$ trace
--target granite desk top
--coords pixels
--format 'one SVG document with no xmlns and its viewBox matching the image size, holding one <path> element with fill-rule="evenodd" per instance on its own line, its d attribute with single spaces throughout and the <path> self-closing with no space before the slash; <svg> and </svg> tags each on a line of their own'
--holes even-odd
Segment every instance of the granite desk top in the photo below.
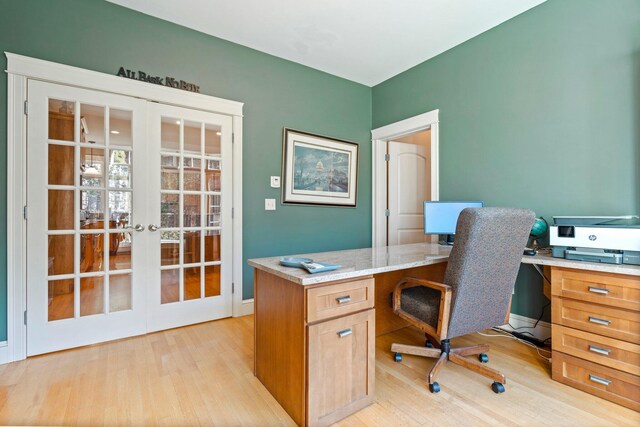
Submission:
<svg viewBox="0 0 640 427">
<path fill-rule="evenodd" d="M 285 267 L 279 264 L 280 256 L 247 260 L 248 264 L 258 269 L 265 271 L 301 285 L 308 285 L 359 277 L 380 273 L 417 267 L 444 262 L 448 260 L 451 247 L 440 245 L 436 243 L 420 243 L 403 245 L 346 250 L 329 252 L 292 255 L 290 256 L 310 258 L 317 262 L 336 264 L 343 266 L 337 270 L 324 273 L 309 274 L 305 269 L 290 267 Z"/>
<path fill-rule="evenodd" d="M 279 264 L 280 256 L 247 260 L 249 265 L 301 285 L 309 285 L 371 275 L 386 272 L 424 266 L 448 261 L 451 246 L 445 246 L 435 243 L 419 243 L 402 245 L 305 254 L 293 255 L 289 256 L 310 258 L 317 262 L 336 264 L 343 266 L 337 270 L 324 273 L 311 274 L 302 268 L 286 267 Z M 535 264 L 594 271 L 640 276 L 640 266 L 623 264 L 624 265 L 605 264 L 554 258 L 548 254 L 539 254 L 535 256 L 523 256 L 522 262 L 528 264 Z"/>
</svg>

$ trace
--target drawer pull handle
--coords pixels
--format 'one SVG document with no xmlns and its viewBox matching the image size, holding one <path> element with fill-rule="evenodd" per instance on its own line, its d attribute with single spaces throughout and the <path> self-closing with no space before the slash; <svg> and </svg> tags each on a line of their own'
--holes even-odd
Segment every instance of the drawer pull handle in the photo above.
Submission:
<svg viewBox="0 0 640 427">
<path fill-rule="evenodd" d="M 606 295 L 611 291 L 609 290 L 604 288 L 594 287 L 590 287 L 592 286 L 588 287 L 589 292 Z"/>
<path fill-rule="evenodd" d="M 607 386 L 611 384 L 613 382 L 610 380 L 608 380 L 597 376 L 592 374 L 590 374 L 589 377 L 589 379 L 593 382 Z"/>
<path fill-rule="evenodd" d="M 610 349 L 603 348 L 592 345 L 589 345 L 588 347 L 590 351 L 607 356 L 608 356 L 611 351 Z"/>
<path fill-rule="evenodd" d="M 351 299 L 350 295 L 346 295 L 346 296 L 337 297 L 336 300 L 338 303 L 339 304 L 343 304 L 351 301 Z"/>
<path fill-rule="evenodd" d="M 349 328 L 337 332 L 337 335 L 341 338 L 348 336 L 352 334 L 352 330 L 353 329 Z"/>
<path fill-rule="evenodd" d="M 589 322 L 601 325 L 603 325 L 607 326 L 611 324 L 611 321 L 606 319 L 596 318 L 598 317 L 589 316 Z"/>
</svg>

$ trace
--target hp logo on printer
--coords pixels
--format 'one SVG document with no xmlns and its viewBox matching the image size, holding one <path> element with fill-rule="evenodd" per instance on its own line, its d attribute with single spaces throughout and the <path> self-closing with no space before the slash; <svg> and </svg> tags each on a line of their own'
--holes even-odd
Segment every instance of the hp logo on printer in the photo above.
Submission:
<svg viewBox="0 0 640 427">
<path fill-rule="evenodd" d="M 593 235 L 589 235 L 589 237 L 588 237 L 590 241 L 595 241 L 597 238 L 597 236 L 592 234 Z"/>
</svg>

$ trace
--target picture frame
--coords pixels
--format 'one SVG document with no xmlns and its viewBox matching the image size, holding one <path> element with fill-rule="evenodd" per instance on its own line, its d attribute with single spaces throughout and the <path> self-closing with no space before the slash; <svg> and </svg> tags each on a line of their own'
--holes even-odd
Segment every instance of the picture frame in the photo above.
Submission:
<svg viewBox="0 0 640 427">
<path fill-rule="evenodd" d="M 282 193 L 282 204 L 344 207 L 356 208 L 357 196 L 358 146 L 357 143 L 288 128 L 283 128 Z"/>
</svg>

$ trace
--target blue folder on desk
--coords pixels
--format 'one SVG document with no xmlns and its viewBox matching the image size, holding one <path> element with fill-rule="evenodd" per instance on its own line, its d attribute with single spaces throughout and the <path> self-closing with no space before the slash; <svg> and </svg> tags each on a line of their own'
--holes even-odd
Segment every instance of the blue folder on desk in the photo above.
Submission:
<svg viewBox="0 0 640 427">
<path fill-rule="evenodd" d="M 302 267 L 306 269 L 310 273 L 312 274 L 324 272 L 331 271 L 335 270 L 341 267 L 341 265 L 316 262 L 301 262 Z"/>
<path fill-rule="evenodd" d="M 332 271 L 338 269 L 342 265 L 325 263 L 315 262 L 311 258 L 289 257 L 284 257 L 280 259 L 280 264 L 285 266 L 292 267 L 304 268 L 311 274 L 323 272 Z"/>
</svg>

